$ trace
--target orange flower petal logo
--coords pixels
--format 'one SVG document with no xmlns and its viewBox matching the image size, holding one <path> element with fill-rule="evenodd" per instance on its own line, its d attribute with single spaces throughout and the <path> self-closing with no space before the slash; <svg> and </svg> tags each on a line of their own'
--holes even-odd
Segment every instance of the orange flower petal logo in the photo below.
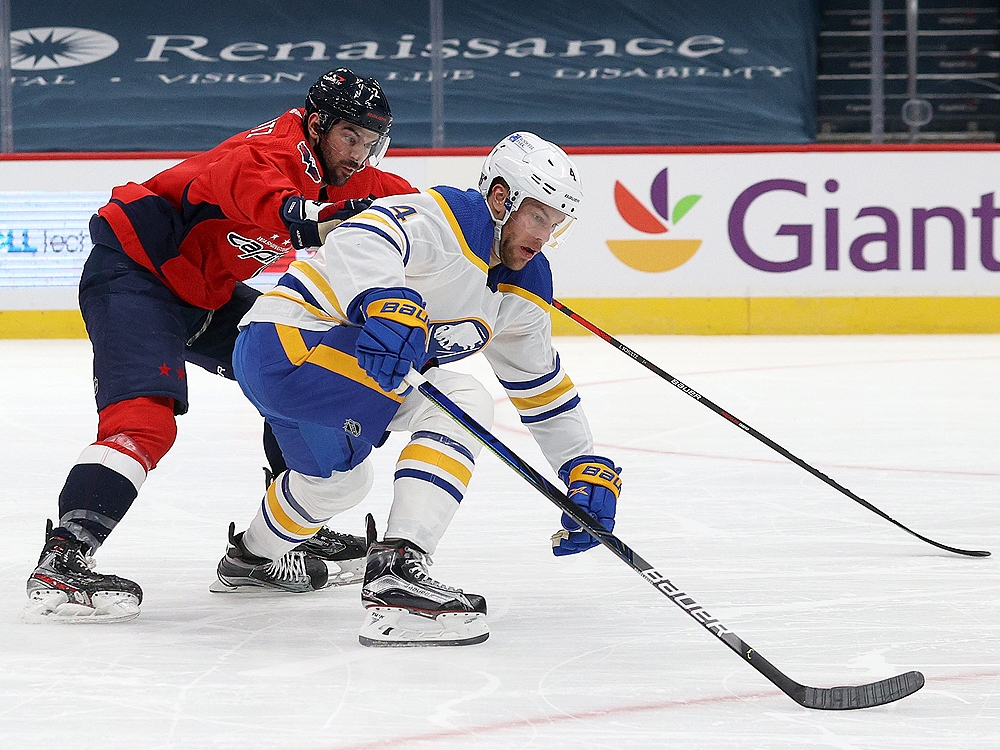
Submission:
<svg viewBox="0 0 1000 750">
<path fill-rule="evenodd" d="M 614 200 L 619 213 L 626 222 L 635 229 L 642 232 L 652 234 L 660 234 L 668 231 L 667 227 L 640 203 L 620 182 L 616 180 L 614 190 Z"/>
</svg>

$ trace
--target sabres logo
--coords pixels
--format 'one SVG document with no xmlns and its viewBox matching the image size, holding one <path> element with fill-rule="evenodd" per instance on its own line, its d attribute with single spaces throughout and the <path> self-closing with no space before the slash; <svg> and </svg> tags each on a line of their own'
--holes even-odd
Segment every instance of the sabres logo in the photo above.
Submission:
<svg viewBox="0 0 1000 750">
<path fill-rule="evenodd" d="M 474 319 L 447 321 L 432 323 L 429 332 L 428 352 L 441 363 L 444 363 L 461 359 L 481 349 L 491 339 L 491 333 L 488 327 L 481 321 Z"/>
<path fill-rule="evenodd" d="M 312 152 L 308 147 L 305 141 L 300 141 L 297 146 L 303 163 L 305 166 L 305 174 L 317 184 L 321 184 L 322 181 L 319 169 Z"/>
</svg>

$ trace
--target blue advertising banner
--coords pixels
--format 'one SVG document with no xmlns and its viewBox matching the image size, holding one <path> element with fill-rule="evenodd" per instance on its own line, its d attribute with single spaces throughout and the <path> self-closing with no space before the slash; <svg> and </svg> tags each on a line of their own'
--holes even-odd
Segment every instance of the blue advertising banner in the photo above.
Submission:
<svg viewBox="0 0 1000 750">
<path fill-rule="evenodd" d="M 12 0 L 12 45 L 15 151 L 202 150 L 302 103 L 309 85 L 328 69 L 343 65 L 383 83 L 395 116 L 392 134 L 394 146 L 422 147 L 431 145 L 431 70 L 428 4 L 409 0 L 321 2 L 298 0 L 195 1 L 107 0 L 101 3 Z M 800 143 L 812 141 L 815 129 L 815 56 L 817 13 L 813 0 L 768 0 L 765 8 L 738 0 L 581 0 L 571 3 L 541 0 L 517 7 L 478 0 L 445 0 L 443 55 L 445 146 L 488 146 L 517 128 L 530 130 L 563 145 Z"/>
</svg>

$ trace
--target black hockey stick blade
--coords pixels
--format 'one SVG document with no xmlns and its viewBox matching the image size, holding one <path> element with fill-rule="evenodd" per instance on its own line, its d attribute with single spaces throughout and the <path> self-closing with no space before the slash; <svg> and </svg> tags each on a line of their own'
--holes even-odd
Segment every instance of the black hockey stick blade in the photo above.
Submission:
<svg viewBox="0 0 1000 750">
<path fill-rule="evenodd" d="M 561 491 L 429 382 L 415 370 L 411 370 L 404 382 L 418 389 L 421 394 L 446 413 L 500 459 L 655 588 L 801 706 L 814 709 L 839 710 L 874 707 L 901 699 L 920 689 L 924 683 L 923 675 L 918 672 L 910 672 L 877 682 L 853 687 L 816 688 L 803 685 L 791 679 L 710 614 L 686 592 L 679 588 L 612 533 L 604 529 L 596 519 L 573 502 Z"/>
<path fill-rule="evenodd" d="M 717 636 L 802 707 L 823 710 L 848 710 L 874 707 L 897 701 L 914 693 L 924 686 L 924 676 L 919 671 L 911 671 L 878 681 L 856 686 L 841 686 L 830 688 L 820 688 L 803 685 L 789 678 L 733 633 L 724 633 Z"/>
<path fill-rule="evenodd" d="M 923 674 L 917 671 L 911 671 L 887 679 L 858 686 L 845 686 L 830 688 L 816 688 L 799 685 L 795 695 L 791 696 L 796 702 L 808 708 L 827 710 L 843 710 L 867 708 L 894 702 L 914 693 L 924 686 L 925 680 Z"/>
<path fill-rule="evenodd" d="M 947 545 L 929 538 L 911 529 L 890 516 L 874 505 L 845 487 L 728 412 L 704 396 L 688 386 L 557 300 L 553 299 L 552 306 L 644 367 L 668 382 L 690 397 L 702 404 L 762 443 L 844 495 L 906 532 L 926 543 L 943 550 L 956 554 L 972 557 L 989 557 L 991 552 L 984 550 L 968 550 Z"/>
</svg>

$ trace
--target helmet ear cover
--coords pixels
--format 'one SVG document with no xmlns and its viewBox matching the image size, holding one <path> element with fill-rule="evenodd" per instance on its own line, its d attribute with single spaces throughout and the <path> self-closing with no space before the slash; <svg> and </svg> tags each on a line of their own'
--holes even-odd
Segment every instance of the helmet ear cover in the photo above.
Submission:
<svg viewBox="0 0 1000 750">
<path fill-rule="evenodd" d="M 484 193 L 484 197 L 488 199 L 493 190 L 496 185 L 502 185 L 506 192 L 504 199 L 504 206 L 507 216 L 502 220 L 505 221 L 507 217 L 516 208 L 511 198 L 512 192 L 509 185 L 502 176 L 497 175 L 490 183 L 488 187 Z"/>
</svg>

